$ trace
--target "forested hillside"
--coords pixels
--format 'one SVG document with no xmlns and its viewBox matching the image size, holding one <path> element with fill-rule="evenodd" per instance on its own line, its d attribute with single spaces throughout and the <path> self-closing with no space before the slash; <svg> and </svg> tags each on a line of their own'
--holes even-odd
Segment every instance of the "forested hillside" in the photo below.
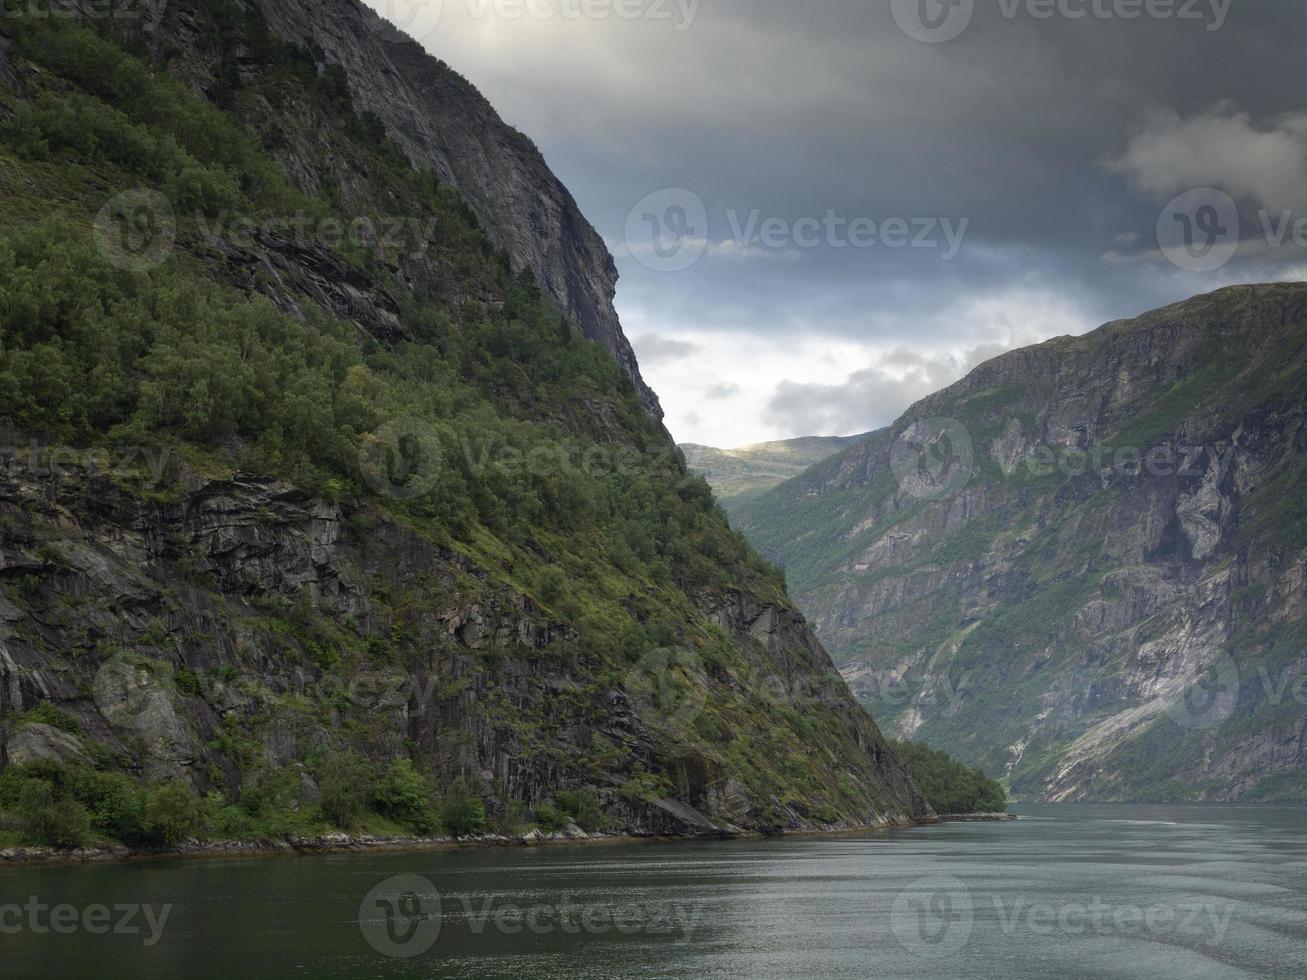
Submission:
<svg viewBox="0 0 1307 980">
<path fill-rule="evenodd" d="M 709 833 L 870 824 L 929 816 L 931 812 L 786 596 L 780 576 L 728 527 L 704 481 L 687 473 L 637 377 L 609 334 L 591 341 L 559 294 L 490 238 L 466 196 L 392 140 L 379 116 L 357 109 L 344 69 L 274 35 L 257 9 L 225 1 L 176 0 L 150 19 L 6 18 L 0 27 L 0 406 L 9 451 L 0 487 L 0 762 L 0 835 L 67 846 L 102 839 L 139 843 L 360 828 L 393 833 L 471 833 L 488 827 Z"/>
</svg>

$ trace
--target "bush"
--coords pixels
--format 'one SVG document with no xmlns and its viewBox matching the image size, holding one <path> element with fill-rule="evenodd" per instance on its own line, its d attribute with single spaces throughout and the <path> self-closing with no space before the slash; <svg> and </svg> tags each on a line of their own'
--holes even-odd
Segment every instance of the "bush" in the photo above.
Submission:
<svg viewBox="0 0 1307 980">
<path fill-rule="evenodd" d="M 425 777 L 415 769 L 412 760 L 402 759 L 391 763 L 376 788 L 374 795 L 374 803 L 378 812 L 409 826 L 417 832 L 425 834 L 434 833 L 438 826 L 433 805 L 434 790 Z"/>
<path fill-rule="evenodd" d="M 602 830 L 609 823 L 601 807 L 597 793 L 592 788 L 579 791 L 561 791 L 556 794 L 556 801 L 560 809 L 566 814 L 584 831 L 588 833 Z"/>
<path fill-rule="evenodd" d="M 495 828 L 496 832 L 505 836 L 513 837 L 521 835 L 526 829 L 526 805 L 518 801 L 510 801 L 506 804 L 504 813 L 495 821 Z"/>
<path fill-rule="evenodd" d="M 175 681 L 178 692 L 184 696 L 189 698 L 200 697 L 203 692 L 203 687 L 197 674 L 188 667 L 180 667 L 175 674 Z"/>
<path fill-rule="evenodd" d="M 619 790 L 622 797 L 629 803 L 649 803 L 672 796 L 671 784 L 665 775 L 649 773 L 643 766 L 637 766 L 630 777 Z"/>
<path fill-rule="evenodd" d="M 145 808 L 147 795 L 141 787 L 124 774 L 116 772 L 101 772 L 74 766 L 65 773 L 65 784 L 68 795 L 85 806 L 89 810 L 92 827 L 98 832 L 130 845 L 144 843 L 152 838 L 146 825 Z"/>
<path fill-rule="evenodd" d="M 196 165 L 186 165 L 166 186 L 175 208 L 180 212 L 200 212 L 207 215 L 217 215 L 225 210 L 235 208 L 240 202 L 240 190 L 235 180 L 225 172 Z"/>
<path fill-rule="evenodd" d="M 537 808 L 536 817 L 536 822 L 542 831 L 549 833 L 559 832 L 567 828 L 571 820 L 570 816 L 549 803 L 543 803 Z"/>
<path fill-rule="evenodd" d="M 88 841 L 91 829 L 90 817 L 85 807 L 75 801 L 59 800 L 53 784 L 43 779 L 30 779 L 21 789 L 18 804 L 18 808 L 23 834 L 31 843 L 69 849 L 84 846 Z"/>
<path fill-rule="evenodd" d="M 73 735 L 81 735 L 83 731 L 81 724 L 70 714 L 58 708 L 49 702 L 42 702 L 23 715 L 21 721 L 26 722 L 45 724 Z"/>
<path fill-rule="evenodd" d="M 65 767 L 50 760 L 41 760 L 21 766 L 12 766 L 0 773 L 0 809 L 16 811 L 26 839 L 34 843 L 71 847 L 81 845 L 94 832 L 127 844 L 139 844 L 149 839 L 143 816 L 145 794 L 137 784 L 122 773 L 96 771 L 80 765 Z"/>
<path fill-rule="evenodd" d="M 202 828 L 204 822 L 201 801 L 188 784 L 181 780 L 175 780 L 158 787 L 151 791 L 144 806 L 144 820 L 145 826 L 152 838 L 161 843 L 175 845 L 196 836 Z"/>
<path fill-rule="evenodd" d="M 447 833 L 457 837 L 464 837 L 484 830 L 487 822 L 484 804 L 468 788 L 463 778 L 459 777 L 442 800 L 439 811 L 440 821 Z"/>
<path fill-rule="evenodd" d="M 352 829 L 359 825 L 373 796 L 372 782 L 367 763 L 358 753 L 351 751 L 325 753 L 318 765 L 315 773 L 319 787 L 321 807 L 329 819 L 341 828 Z"/>
</svg>

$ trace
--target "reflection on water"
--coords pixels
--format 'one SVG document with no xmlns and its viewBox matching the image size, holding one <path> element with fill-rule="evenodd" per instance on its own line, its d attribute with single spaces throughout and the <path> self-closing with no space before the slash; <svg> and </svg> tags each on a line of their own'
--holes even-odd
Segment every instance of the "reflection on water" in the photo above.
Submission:
<svg viewBox="0 0 1307 980">
<path fill-rule="evenodd" d="M 837 838 L 490 850 L 418 854 L 177 862 L 0 871 L 0 976 L 14 976 L 643 977 L 1167 978 L 1307 976 L 1307 810 L 1284 807 L 1024 807 L 1016 823 L 957 824 Z"/>
</svg>

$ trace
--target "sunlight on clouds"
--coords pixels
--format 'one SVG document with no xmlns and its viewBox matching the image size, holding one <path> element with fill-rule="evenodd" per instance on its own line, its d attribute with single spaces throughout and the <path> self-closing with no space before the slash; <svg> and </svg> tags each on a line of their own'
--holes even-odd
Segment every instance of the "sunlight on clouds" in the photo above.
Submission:
<svg viewBox="0 0 1307 980">
<path fill-rule="evenodd" d="M 677 440 L 732 448 L 772 439 L 809 435 L 851 435 L 890 424 L 915 401 L 954 382 L 983 361 L 1010 350 L 1061 335 L 1083 333 L 1095 326 L 1077 307 L 1052 293 L 1036 290 L 1007 290 L 921 314 L 918 324 L 922 341 L 911 342 L 912 327 L 906 324 L 901 339 L 866 341 L 817 333 L 771 337 L 732 331 L 659 327 L 655 315 L 638 309 L 625 311 L 628 327 L 638 335 L 636 346 L 646 377 L 662 397 L 669 427 Z M 945 320 L 966 324 L 967 345 L 948 348 L 931 341 Z"/>
</svg>

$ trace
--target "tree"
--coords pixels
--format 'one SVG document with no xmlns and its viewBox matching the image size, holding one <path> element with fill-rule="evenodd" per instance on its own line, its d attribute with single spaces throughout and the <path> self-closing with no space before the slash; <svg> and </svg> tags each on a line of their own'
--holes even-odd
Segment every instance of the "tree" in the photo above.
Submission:
<svg viewBox="0 0 1307 980">
<path fill-rule="evenodd" d="M 154 839 L 164 844 L 175 845 L 198 835 L 203 826 L 204 820 L 200 800 L 188 784 L 181 780 L 173 780 L 152 790 L 145 804 L 144 817 L 146 828 Z"/>
<path fill-rule="evenodd" d="M 320 805 L 330 820 L 342 828 L 352 829 L 360 823 L 372 796 L 371 778 L 365 761 L 358 753 L 351 751 L 331 751 L 323 756 L 317 770 L 317 777 L 320 793 Z"/>
<path fill-rule="evenodd" d="M 21 788 L 18 804 L 18 810 L 25 835 L 34 842 L 62 848 L 72 848 L 84 846 L 90 833 L 90 816 L 85 807 L 74 801 L 56 799 L 55 789 L 51 783 L 41 779 L 32 779 Z"/>
<path fill-rule="evenodd" d="M 374 799 L 378 811 L 422 833 L 433 833 L 437 826 L 433 803 L 433 789 L 425 777 L 417 771 L 411 759 L 400 759 L 391 763 L 376 789 Z"/>
<path fill-rule="evenodd" d="M 456 837 L 464 837 L 484 830 L 486 823 L 486 815 L 484 806 L 480 799 L 472 794 L 463 778 L 459 777 L 454 783 L 442 801 L 439 812 L 441 823 L 447 832 Z"/>
</svg>

